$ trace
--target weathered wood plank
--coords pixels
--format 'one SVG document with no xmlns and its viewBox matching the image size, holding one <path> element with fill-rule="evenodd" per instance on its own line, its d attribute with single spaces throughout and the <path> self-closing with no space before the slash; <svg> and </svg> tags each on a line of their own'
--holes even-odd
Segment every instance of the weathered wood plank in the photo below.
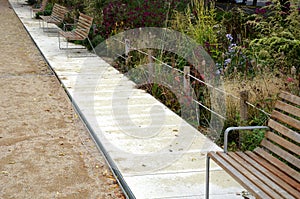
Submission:
<svg viewBox="0 0 300 199">
<path fill-rule="evenodd" d="M 231 152 L 227 154 L 239 164 L 241 165 L 240 168 L 242 167 L 246 169 L 248 171 L 255 177 L 260 180 L 263 184 L 268 186 L 272 191 L 273 192 L 275 192 L 285 198 L 294 198 L 293 196 L 288 193 L 280 186 L 268 176 L 264 173 L 254 167 L 241 157 L 236 154 L 238 153 Z M 238 170 L 240 170 L 239 167 Z"/>
<path fill-rule="evenodd" d="M 254 176 L 253 174 L 243 167 L 243 165 L 236 161 L 228 155 L 222 152 L 217 152 L 216 154 L 220 156 L 223 160 L 229 163 L 235 170 L 236 173 L 236 171 L 240 173 L 248 179 L 260 189 L 272 198 L 280 198 L 280 195 L 278 194 L 271 188 L 262 181 Z"/>
<path fill-rule="evenodd" d="M 270 171 L 277 175 L 288 183 L 292 185 L 290 186 L 296 187 L 296 185 L 299 186 L 299 191 L 300 191 L 300 187 L 299 185 L 300 181 L 300 176 L 299 172 L 296 171 L 270 154 L 265 151 L 261 148 L 256 148 L 254 151 L 256 155 L 260 156 L 261 157 L 270 164 L 274 166 L 270 168 L 272 169 Z M 268 165 L 269 164 L 266 164 L 266 168 L 269 168 Z M 249 155 L 253 158 L 255 158 L 256 157 L 252 157 L 250 153 Z M 274 167 L 278 168 L 277 169 L 275 172 L 275 169 Z M 257 158 L 256 161 L 259 161 Z M 291 180 L 291 178 L 293 179 L 295 180 Z M 247 151 L 246 154 L 248 154 Z M 273 171 L 274 169 L 274 173 Z"/>
<path fill-rule="evenodd" d="M 276 131 L 289 138 L 298 143 L 300 143 L 300 134 L 279 123 L 272 119 L 270 119 L 268 123 L 268 126 L 272 129 Z"/>
<path fill-rule="evenodd" d="M 256 160 L 252 157 L 256 154 L 253 154 L 253 152 L 248 152 L 248 156 L 247 153 L 239 152 L 237 152 L 235 153 L 246 161 L 253 167 L 263 173 L 270 178 L 274 182 L 285 190 L 296 198 L 300 195 L 300 191 L 299 191 L 295 188 L 294 188 L 289 184 L 276 175 L 275 175 L 270 171 L 263 166 L 260 161 L 254 161 Z M 251 155 L 251 156 L 249 155 L 250 153 Z M 257 157 L 259 158 L 258 155 Z"/>
<path fill-rule="evenodd" d="M 276 154 L 285 160 L 292 164 L 298 168 L 300 168 L 300 161 L 299 159 L 295 157 L 291 154 L 284 150 L 279 147 L 271 142 L 265 139 L 263 139 L 261 143 L 261 146 L 263 146 L 269 150 Z"/>
<path fill-rule="evenodd" d="M 287 124 L 299 130 L 300 130 L 300 121 L 284 114 L 278 111 L 274 110 L 271 115 L 271 117 L 281 121 L 282 122 Z"/>
<path fill-rule="evenodd" d="M 239 182 L 242 186 L 253 194 L 256 198 L 265 199 L 270 199 L 272 198 L 265 193 L 247 178 L 239 172 L 232 166 L 226 161 L 214 152 L 209 152 L 207 155 L 219 165 L 226 171 L 228 172 L 230 176 L 231 176 Z"/>
<path fill-rule="evenodd" d="M 272 132 L 269 131 L 265 133 L 265 137 L 277 143 L 281 146 L 290 151 L 296 154 L 296 155 L 300 155 L 300 147 L 296 145 L 291 142 L 290 142 L 282 137 L 279 136 Z"/>
<path fill-rule="evenodd" d="M 281 98 L 285 100 L 300 106 L 300 97 L 293 95 L 287 92 L 283 92 L 278 96 Z"/>
<path fill-rule="evenodd" d="M 296 107 L 286 103 L 278 100 L 275 105 L 275 108 L 279 109 L 295 116 L 300 118 L 300 109 Z"/>
</svg>

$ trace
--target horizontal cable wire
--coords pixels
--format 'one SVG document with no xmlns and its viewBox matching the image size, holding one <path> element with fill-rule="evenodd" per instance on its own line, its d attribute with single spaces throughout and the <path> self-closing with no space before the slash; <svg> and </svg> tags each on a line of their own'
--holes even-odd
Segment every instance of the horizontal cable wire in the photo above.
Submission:
<svg viewBox="0 0 300 199">
<path fill-rule="evenodd" d="M 210 84 L 190 74 L 188 74 L 188 78 L 189 77 L 211 88 L 226 95 L 226 96 L 230 96 L 235 99 L 238 100 L 242 99 L 241 98 L 236 96 L 221 89 L 217 88 Z M 131 49 L 141 53 L 142 54 L 149 56 L 151 56 L 152 59 L 159 62 L 163 65 L 182 74 L 184 74 L 184 71 L 181 70 L 173 67 L 164 62 L 157 58 L 152 55 L 148 54 L 148 53 L 136 48 L 131 48 Z M 207 110 L 211 112 L 221 118 L 225 120 L 227 119 L 223 116 L 210 109 L 204 105 L 200 102 L 194 99 L 193 100 L 193 101 Z M 247 101 L 245 103 L 250 106 L 260 111 L 266 115 L 270 117 L 271 115 L 262 109 L 259 108 Z M 119 42 L 123 44 L 126 42 L 120 41 L 114 38 L 114 40 Z M 125 59 L 127 59 L 126 58 L 120 55 L 117 56 L 119 56 Z"/>
<path fill-rule="evenodd" d="M 223 116 L 214 111 L 202 104 L 198 101 L 194 99 L 193 98 L 193 102 L 197 103 L 199 105 L 212 113 L 225 120 L 227 119 Z"/>
<path fill-rule="evenodd" d="M 262 109 L 259 108 L 247 101 L 245 103 L 250 106 L 262 112 L 268 116 L 270 117 L 272 115 L 268 113 Z"/>
</svg>

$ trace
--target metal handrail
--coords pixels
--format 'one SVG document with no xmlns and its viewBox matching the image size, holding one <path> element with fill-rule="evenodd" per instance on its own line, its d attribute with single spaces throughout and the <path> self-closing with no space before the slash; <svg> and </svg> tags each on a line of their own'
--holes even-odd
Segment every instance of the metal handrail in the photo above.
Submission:
<svg viewBox="0 0 300 199">
<path fill-rule="evenodd" d="M 225 130 L 224 135 L 224 153 L 227 153 L 228 152 L 227 147 L 228 149 L 228 135 L 230 131 L 237 130 L 247 130 L 262 129 L 269 129 L 269 127 L 267 126 L 240 126 L 238 127 L 229 127 Z"/>
</svg>

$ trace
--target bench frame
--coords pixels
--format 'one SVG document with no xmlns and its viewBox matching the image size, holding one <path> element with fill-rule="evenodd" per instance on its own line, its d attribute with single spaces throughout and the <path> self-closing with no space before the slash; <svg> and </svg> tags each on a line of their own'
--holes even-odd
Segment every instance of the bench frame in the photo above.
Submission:
<svg viewBox="0 0 300 199">
<path fill-rule="evenodd" d="M 283 92 L 278 96 L 282 99 L 276 102 L 275 109 L 272 114 L 267 126 L 228 127 L 224 133 L 224 152 L 208 152 L 206 162 L 206 199 L 209 199 L 209 181 L 210 159 L 212 159 L 252 194 L 257 198 L 273 198 L 277 199 L 282 198 L 299 198 L 300 194 L 300 159 L 300 119 L 300 97 L 285 92 Z M 269 129 L 266 133 L 264 138 L 261 143 L 253 152 L 227 152 L 228 134 L 234 130 L 252 130 L 254 129 Z M 283 163 L 287 161 L 290 165 Z M 276 157 L 271 154 L 276 154 Z"/>
<path fill-rule="evenodd" d="M 58 33 L 59 49 L 63 50 L 74 49 L 86 49 L 84 48 L 78 47 L 70 48 L 68 44 L 70 40 L 71 41 L 83 41 L 86 39 L 87 39 L 95 55 L 96 55 L 96 52 L 89 38 L 89 32 L 92 26 L 93 22 L 93 18 L 89 16 L 82 13 L 80 13 L 79 19 L 78 19 L 74 29 L 72 31 L 68 31 L 60 30 Z M 60 37 L 62 37 L 66 39 L 66 47 L 62 47 Z M 71 25 L 69 24 L 64 24 L 67 25 Z"/>
<path fill-rule="evenodd" d="M 56 3 L 55 3 L 53 7 L 52 12 L 50 16 L 40 16 L 40 17 L 42 21 L 42 26 L 44 33 L 45 31 L 45 27 L 44 23 L 48 24 L 47 25 L 47 30 L 49 31 L 48 23 L 49 25 L 49 23 L 53 24 L 58 25 L 62 23 L 63 23 L 65 15 L 66 15 L 68 11 L 67 8 Z M 40 26 L 41 28 L 41 23 Z"/>
</svg>

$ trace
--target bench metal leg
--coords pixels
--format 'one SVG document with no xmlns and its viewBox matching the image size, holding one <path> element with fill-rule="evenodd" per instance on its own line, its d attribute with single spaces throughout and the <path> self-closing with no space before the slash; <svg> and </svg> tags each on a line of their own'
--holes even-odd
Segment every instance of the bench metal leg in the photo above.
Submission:
<svg viewBox="0 0 300 199">
<path fill-rule="evenodd" d="M 209 179 L 210 175 L 209 177 L 210 163 L 210 157 L 208 156 L 206 156 L 206 191 L 205 195 L 206 194 L 205 198 L 208 199 L 209 199 Z"/>
<path fill-rule="evenodd" d="M 66 43 L 65 45 L 67 46 L 65 47 L 62 46 L 62 42 L 60 36 L 61 38 L 59 31 L 58 34 L 59 48 L 61 50 L 68 50 L 69 49 L 69 45 L 68 44 L 69 40 L 66 38 L 65 44 Z M 75 49 L 86 49 L 84 48 L 72 48 Z M 62 40 L 64 38 L 63 36 Z"/>
<path fill-rule="evenodd" d="M 39 20 L 39 28 L 42 28 L 42 24 L 41 19 L 37 19 Z"/>
<path fill-rule="evenodd" d="M 60 39 L 60 33 L 58 31 L 58 37 L 59 45 L 59 49 L 61 49 L 61 45 L 60 42 L 61 44 Z"/>
<path fill-rule="evenodd" d="M 64 47 L 62 46 L 62 42 L 60 37 L 61 37 L 60 33 L 58 31 L 58 35 L 59 49 L 61 50 L 76 49 L 86 49 L 85 47 L 81 47 L 75 48 L 77 47 L 73 48 L 69 48 L 69 41 L 70 40 L 66 39 L 66 47 Z M 94 57 L 97 56 L 95 49 L 92 44 L 92 43 L 88 37 L 87 39 L 88 41 L 91 46 L 91 47 L 94 54 L 90 57 Z M 86 55 L 85 57 L 87 57 Z"/>
<path fill-rule="evenodd" d="M 88 37 L 87 38 L 87 39 L 92 49 L 94 54 L 96 55 L 97 54 L 94 48 L 92 43 Z"/>
</svg>

